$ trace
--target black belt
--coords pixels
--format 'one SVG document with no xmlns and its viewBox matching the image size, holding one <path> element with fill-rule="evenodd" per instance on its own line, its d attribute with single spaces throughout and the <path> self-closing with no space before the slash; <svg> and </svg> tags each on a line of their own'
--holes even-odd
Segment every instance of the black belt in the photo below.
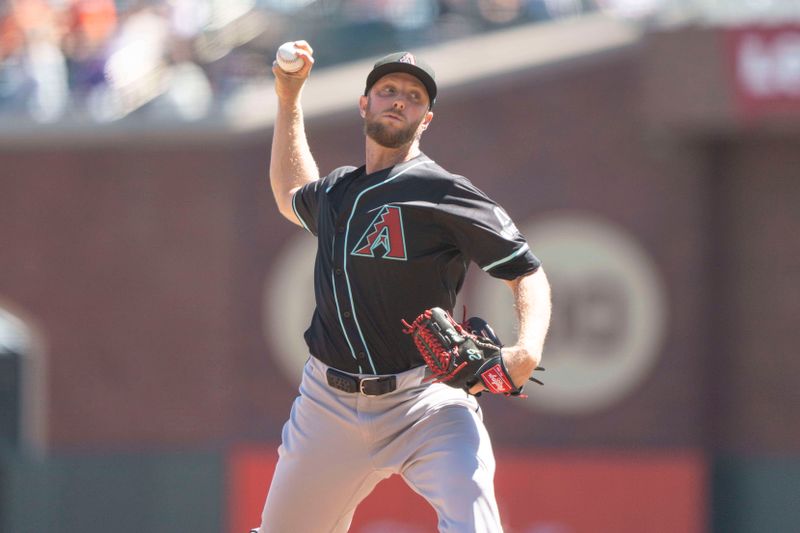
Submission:
<svg viewBox="0 0 800 533">
<path fill-rule="evenodd" d="M 376 396 L 386 394 L 396 390 L 396 376 L 373 376 L 361 378 L 345 373 L 333 368 L 328 368 L 326 373 L 327 381 L 330 386 L 342 391 L 350 393 L 360 392 L 362 394 L 369 396 Z"/>
</svg>

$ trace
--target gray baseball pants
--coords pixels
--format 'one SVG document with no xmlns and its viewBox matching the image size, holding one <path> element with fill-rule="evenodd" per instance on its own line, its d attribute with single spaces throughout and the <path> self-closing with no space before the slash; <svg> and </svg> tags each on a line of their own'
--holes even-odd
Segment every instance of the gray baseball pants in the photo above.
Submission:
<svg viewBox="0 0 800 533">
<path fill-rule="evenodd" d="M 441 384 L 423 383 L 427 367 L 419 367 L 397 375 L 397 390 L 384 395 L 374 396 L 343 392 L 330 386 L 326 379 L 327 366 L 311 356 L 305 366 L 298 396 L 293 405 L 290 417 L 283 429 L 279 458 L 262 514 L 261 533 L 340 533 L 348 530 L 357 506 L 379 482 L 393 474 L 399 474 L 411 488 L 427 500 L 437 512 L 439 532 L 502 533 L 493 484 L 495 464 L 491 443 L 475 398 L 460 390 Z"/>
</svg>

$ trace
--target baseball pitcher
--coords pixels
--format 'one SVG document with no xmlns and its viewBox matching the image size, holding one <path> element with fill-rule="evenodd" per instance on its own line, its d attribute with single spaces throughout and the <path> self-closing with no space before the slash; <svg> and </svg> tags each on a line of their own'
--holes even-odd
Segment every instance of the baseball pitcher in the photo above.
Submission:
<svg viewBox="0 0 800 533">
<path fill-rule="evenodd" d="M 433 120 L 437 86 L 433 69 L 414 54 L 403 52 L 387 55 L 367 74 L 364 93 L 357 99 L 365 134 L 365 159 L 361 166 L 343 166 L 321 178 L 305 136 L 301 94 L 314 62 L 311 45 L 299 40 L 293 46 L 302 63 L 293 73 L 273 65 L 278 109 L 271 148 L 270 183 L 281 215 L 319 239 L 314 273 L 316 308 L 305 336 L 310 354 L 289 419 L 283 427 L 279 458 L 263 511 L 260 533 L 347 532 L 357 506 L 382 479 L 396 473 L 435 508 L 440 532 L 502 532 L 493 486 L 495 459 L 476 396 L 485 392 L 517 397 L 538 367 L 550 318 L 550 288 L 541 264 L 504 210 L 463 176 L 450 173 L 420 151 L 420 138 Z M 519 337 L 514 345 L 503 347 L 486 322 L 476 318 L 459 323 L 451 316 L 470 262 L 507 284 L 513 293 L 519 324 Z"/>
</svg>

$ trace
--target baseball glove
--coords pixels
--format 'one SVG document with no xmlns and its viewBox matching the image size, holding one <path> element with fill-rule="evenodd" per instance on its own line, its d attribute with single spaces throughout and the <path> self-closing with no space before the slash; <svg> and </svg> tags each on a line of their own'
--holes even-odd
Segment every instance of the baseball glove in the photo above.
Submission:
<svg viewBox="0 0 800 533">
<path fill-rule="evenodd" d="M 467 391 L 480 381 L 489 392 L 511 396 L 521 396 L 522 386 L 516 388 L 501 358 L 502 344 L 486 321 L 477 317 L 473 317 L 459 324 L 443 309 L 436 307 L 423 312 L 410 324 L 403 319 L 404 332 L 411 335 L 418 350 L 433 374 L 430 379 Z M 532 381 L 542 384 L 538 379 L 531 378 Z M 545 370 L 538 366 L 536 370 Z"/>
</svg>

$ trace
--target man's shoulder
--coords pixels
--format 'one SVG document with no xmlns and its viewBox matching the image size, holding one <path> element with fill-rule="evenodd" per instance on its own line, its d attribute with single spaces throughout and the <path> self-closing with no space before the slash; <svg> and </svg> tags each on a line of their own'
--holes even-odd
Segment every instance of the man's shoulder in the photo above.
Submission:
<svg viewBox="0 0 800 533">
<path fill-rule="evenodd" d="M 318 187 L 325 191 L 330 190 L 335 184 L 360 171 L 364 168 L 350 165 L 347 165 L 336 168 L 320 180 L 319 179 Z"/>
<path fill-rule="evenodd" d="M 477 197 L 485 197 L 484 193 L 465 176 L 451 172 L 432 160 L 427 160 L 425 164 L 416 165 L 408 174 L 407 180 L 415 183 L 414 189 L 426 191 L 437 198 L 435 202 L 440 202 L 448 198 Z"/>
<path fill-rule="evenodd" d="M 446 169 L 436 162 L 427 158 L 419 162 L 422 164 L 415 165 L 413 169 L 410 173 L 413 177 L 450 184 L 457 182 L 469 183 L 468 179 L 462 175 L 456 174 Z"/>
<path fill-rule="evenodd" d="M 480 190 L 473 184 L 471 180 L 463 175 L 451 172 L 433 161 L 431 165 L 423 165 L 420 169 L 420 177 L 436 181 L 447 186 L 448 189 L 453 190 L 453 189 L 480 192 Z"/>
<path fill-rule="evenodd" d="M 327 175 L 323 179 L 330 182 L 330 183 L 334 183 L 338 180 L 360 169 L 360 167 L 349 165 L 337 167 Z"/>
<path fill-rule="evenodd" d="M 355 166 L 350 165 L 340 166 L 340 167 L 336 168 L 328 174 L 327 178 L 332 178 L 341 177 L 354 171 L 359 169 Z"/>
</svg>

